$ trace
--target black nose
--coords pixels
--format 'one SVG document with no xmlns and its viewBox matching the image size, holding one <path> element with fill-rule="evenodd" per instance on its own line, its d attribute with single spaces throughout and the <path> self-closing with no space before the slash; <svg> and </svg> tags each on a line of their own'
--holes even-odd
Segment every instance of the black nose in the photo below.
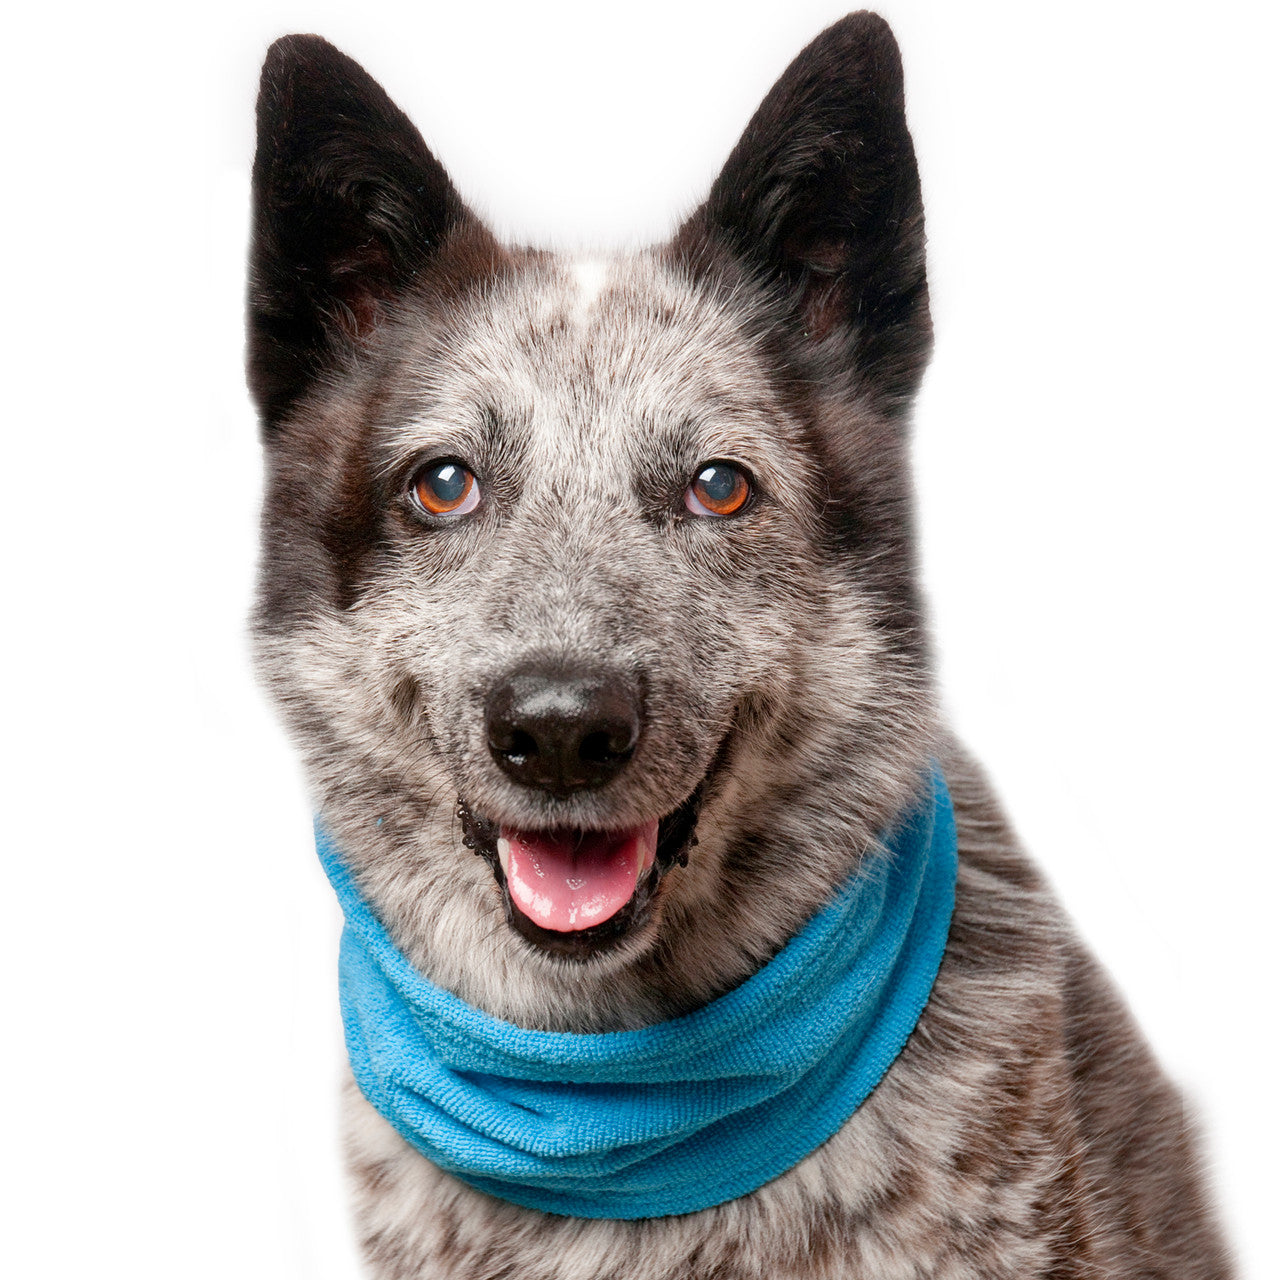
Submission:
<svg viewBox="0 0 1280 1280">
<path fill-rule="evenodd" d="M 602 786 L 622 769 L 633 754 L 641 726 L 639 695 L 633 684 L 619 673 L 546 663 L 513 672 L 491 691 L 486 704 L 486 724 L 489 748 L 496 762 L 516 782 L 560 794 Z"/>
</svg>

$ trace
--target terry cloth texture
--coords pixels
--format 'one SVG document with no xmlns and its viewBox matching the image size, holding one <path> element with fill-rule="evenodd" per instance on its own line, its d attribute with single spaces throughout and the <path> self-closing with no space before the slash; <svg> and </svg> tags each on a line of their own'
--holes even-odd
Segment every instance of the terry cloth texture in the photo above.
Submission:
<svg viewBox="0 0 1280 1280">
<path fill-rule="evenodd" d="M 483 1192 L 538 1210 L 588 1218 L 635 1219 L 693 1212 L 739 1197 L 781 1175 L 832 1136 L 868 1096 L 906 1042 L 928 999 L 943 954 L 954 902 L 957 842 L 950 797 L 936 764 L 916 805 L 862 860 L 855 874 L 773 960 L 734 990 L 686 1016 L 633 1031 L 593 1034 L 532 1031 L 490 1016 L 423 978 L 399 952 L 362 898 L 324 827 L 317 826 L 318 851 L 346 915 L 340 962 L 340 996 L 354 1078 L 374 1107 L 425 1157 Z"/>
</svg>

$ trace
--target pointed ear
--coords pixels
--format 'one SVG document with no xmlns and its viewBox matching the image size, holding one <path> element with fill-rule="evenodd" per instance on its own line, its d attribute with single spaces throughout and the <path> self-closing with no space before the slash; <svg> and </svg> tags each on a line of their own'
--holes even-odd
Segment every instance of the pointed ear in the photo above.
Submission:
<svg viewBox="0 0 1280 1280">
<path fill-rule="evenodd" d="M 799 332 L 800 355 L 892 417 L 904 413 L 918 385 L 931 345 L 920 186 L 911 138 L 905 121 L 902 67 L 897 45 L 887 24 L 877 15 L 864 12 L 849 15 L 816 38 L 793 62 L 767 96 L 729 158 L 708 199 L 677 236 L 676 248 L 696 252 L 706 237 L 729 251 L 782 297 L 790 330 Z"/>
<path fill-rule="evenodd" d="M 263 68 L 257 110 L 258 141 L 253 171 L 253 224 L 250 257 L 248 364 L 250 386 L 269 429 L 341 350 L 357 343 L 372 330 L 393 298 L 404 289 L 449 233 L 473 218 L 413 125 L 359 65 L 317 36 L 299 35 L 282 38 L 271 46 Z"/>
</svg>

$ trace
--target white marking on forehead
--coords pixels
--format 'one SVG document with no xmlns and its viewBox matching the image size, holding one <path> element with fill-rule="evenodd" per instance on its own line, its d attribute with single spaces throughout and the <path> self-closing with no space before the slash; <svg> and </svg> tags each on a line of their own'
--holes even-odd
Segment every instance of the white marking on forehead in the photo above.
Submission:
<svg viewBox="0 0 1280 1280">
<path fill-rule="evenodd" d="M 607 260 L 595 258 L 577 260 L 570 264 L 570 273 L 578 289 L 570 316 L 578 327 L 585 326 L 588 313 L 605 286 L 611 265 Z"/>
</svg>

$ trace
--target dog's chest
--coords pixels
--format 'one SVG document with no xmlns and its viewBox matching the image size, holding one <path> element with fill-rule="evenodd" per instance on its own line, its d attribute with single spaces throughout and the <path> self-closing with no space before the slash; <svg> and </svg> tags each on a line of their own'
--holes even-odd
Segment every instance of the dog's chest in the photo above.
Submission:
<svg viewBox="0 0 1280 1280">
<path fill-rule="evenodd" d="M 1053 1252 L 1045 1238 L 1030 1228 L 1033 1205 L 1050 1180 L 1050 1159 L 1024 1170 L 1000 1191 L 934 1164 L 901 1181 L 877 1176 L 861 1187 L 852 1181 L 867 1162 L 857 1121 L 789 1174 L 729 1207 L 681 1217 L 630 1222 L 557 1218 L 491 1200 L 438 1170 L 413 1151 L 361 1100 L 352 1100 L 348 1129 L 360 1240 L 375 1280 L 412 1276 L 417 1280 L 672 1280 L 856 1280 L 1013 1280 L 1050 1273 Z"/>
<path fill-rule="evenodd" d="M 1042 1047 L 1052 993 L 1047 984 L 974 1007 L 973 978 L 945 963 L 932 1002 L 915 1037 L 876 1092 L 835 1137 L 788 1173 L 748 1196 L 703 1213 L 633 1222 L 565 1218 L 533 1212 L 480 1194 L 426 1162 L 391 1129 L 350 1084 L 346 1101 L 348 1157 L 362 1247 L 377 1280 L 408 1276 L 420 1280 L 761 1280 L 863 1280 L 990 1280 L 1051 1274 L 1057 1248 L 1042 1215 L 1046 1200 L 1061 1198 L 1060 1178 L 1073 1146 L 1061 1109 L 1061 1061 Z M 1024 1045 L 1023 1068 L 1016 1083 L 997 1073 L 959 1027 L 964 1009 L 967 1023 L 985 1022 L 984 1034 Z M 950 1042 L 945 1059 L 934 1048 L 939 1040 Z M 976 1120 L 999 1114 L 998 1126 Z M 1017 1100 L 993 1108 L 998 1096 Z"/>
</svg>

